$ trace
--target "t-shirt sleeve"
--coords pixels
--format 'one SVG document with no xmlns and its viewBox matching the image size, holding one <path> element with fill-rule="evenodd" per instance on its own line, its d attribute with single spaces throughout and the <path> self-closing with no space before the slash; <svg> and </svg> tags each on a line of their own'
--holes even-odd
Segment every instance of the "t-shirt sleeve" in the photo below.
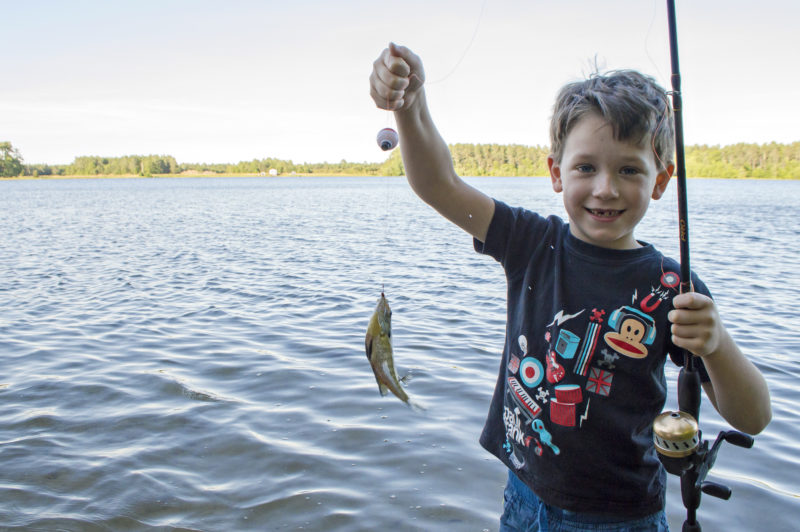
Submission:
<svg viewBox="0 0 800 532">
<path fill-rule="evenodd" d="M 511 229 L 514 224 L 514 214 L 511 208 L 506 204 L 497 200 L 493 200 L 495 204 L 494 212 L 484 243 L 476 238 L 473 241 L 475 250 L 479 253 L 491 256 L 499 262 L 503 262 L 511 235 Z"/>
<path fill-rule="evenodd" d="M 668 350 L 671 360 L 678 366 L 684 366 L 684 350 L 675 346 L 668 338 Z M 706 285 L 693 273 L 692 276 L 692 283 L 695 292 L 711 297 L 712 296 Z M 710 378 L 701 358 L 695 356 L 694 361 L 694 366 L 697 370 L 700 376 L 702 382 L 709 382 Z"/>
<path fill-rule="evenodd" d="M 479 253 L 491 256 L 503 265 L 508 277 L 526 268 L 537 247 L 547 240 L 547 235 L 556 231 L 559 219 L 555 217 L 544 218 L 534 212 L 521 208 L 513 208 L 495 199 L 495 210 L 484 243 L 475 238 L 473 242 L 475 250 Z"/>
</svg>

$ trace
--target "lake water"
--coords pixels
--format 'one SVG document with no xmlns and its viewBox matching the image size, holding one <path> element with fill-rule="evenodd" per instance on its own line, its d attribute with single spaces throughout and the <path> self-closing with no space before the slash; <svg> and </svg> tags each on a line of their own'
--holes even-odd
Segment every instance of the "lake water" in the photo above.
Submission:
<svg viewBox="0 0 800 532">
<path fill-rule="evenodd" d="M 0 530 L 132 530 L 497 531 L 505 469 L 476 443 L 494 386 L 504 332 L 505 280 L 499 264 L 472 251 L 471 239 L 417 199 L 402 178 L 212 178 L 20 181 L 0 183 Z M 797 531 L 800 520 L 800 355 L 798 312 L 800 297 L 800 182 L 689 180 L 693 269 L 709 284 L 732 334 L 769 380 L 775 418 L 750 450 L 724 445 L 710 478 L 733 488 L 731 502 L 704 496 L 699 517 L 705 531 Z M 364 330 L 383 286 L 393 310 L 395 359 L 401 373 L 412 371 L 409 394 L 429 408 L 420 414 L 392 397 L 381 398 L 364 354 Z M 483 178 L 470 181 L 494 197 L 544 213 L 564 211 L 545 179 Z M 673 184 L 665 199 L 655 203 L 636 236 L 677 257 L 677 211 Z M 667 512 L 673 530 L 679 530 L 685 515 L 676 478 L 670 478 Z M 700 423 L 707 438 L 727 427 L 705 400 Z M 671 395 L 667 406 L 674 409 L 675 367 L 668 363 Z"/>
</svg>

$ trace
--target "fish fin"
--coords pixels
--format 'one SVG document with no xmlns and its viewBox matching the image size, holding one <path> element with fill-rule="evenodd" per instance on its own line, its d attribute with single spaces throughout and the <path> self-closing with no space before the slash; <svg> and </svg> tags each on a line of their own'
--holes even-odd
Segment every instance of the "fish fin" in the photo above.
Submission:
<svg viewBox="0 0 800 532">
<path fill-rule="evenodd" d="M 365 338 L 365 349 L 368 360 L 371 360 L 372 352 L 372 335 L 368 331 Z"/>
<path fill-rule="evenodd" d="M 427 408 L 421 404 L 413 400 L 409 399 L 406 403 L 409 407 L 410 408 L 416 412 L 420 413 L 428 411 L 427 410 Z"/>
<path fill-rule="evenodd" d="M 379 387 L 379 391 L 381 396 L 384 397 L 388 395 L 389 391 L 388 387 L 384 385 L 382 381 L 376 377 L 377 382 Z"/>
<path fill-rule="evenodd" d="M 401 384 L 400 383 L 401 379 L 398 378 L 393 367 L 390 366 L 388 361 L 384 360 L 382 363 L 383 375 L 385 380 L 383 382 L 390 391 L 401 400 L 404 402 L 408 402 L 408 397 Z"/>
<path fill-rule="evenodd" d="M 404 385 L 408 385 L 411 381 L 413 377 L 411 373 L 409 371 L 409 373 L 400 379 L 399 379 L 402 384 Z"/>
</svg>

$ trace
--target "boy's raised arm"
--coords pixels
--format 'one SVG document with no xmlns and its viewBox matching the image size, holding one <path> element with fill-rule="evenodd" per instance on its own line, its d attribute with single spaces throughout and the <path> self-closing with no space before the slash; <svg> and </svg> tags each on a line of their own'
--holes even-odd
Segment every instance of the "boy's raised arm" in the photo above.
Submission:
<svg viewBox="0 0 800 532">
<path fill-rule="evenodd" d="M 420 59 L 406 47 L 390 44 L 373 64 L 373 70 L 370 77 L 371 95 L 376 104 L 380 108 L 394 111 L 406 175 L 410 185 L 417 195 L 441 214 L 479 240 L 484 241 L 494 212 L 494 203 L 492 199 L 460 179 L 453 167 L 451 153 L 434 125 L 426 101 L 424 89 L 424 73 Z"/>
</svg>

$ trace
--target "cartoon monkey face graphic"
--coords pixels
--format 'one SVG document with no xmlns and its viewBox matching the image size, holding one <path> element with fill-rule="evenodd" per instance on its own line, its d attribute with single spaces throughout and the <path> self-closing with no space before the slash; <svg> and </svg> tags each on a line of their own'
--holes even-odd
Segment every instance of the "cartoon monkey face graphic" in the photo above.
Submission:
<svg viewBox="0 0 800 532">
<path fill-rule="evenodd" d="M 633 318 L 628 318 L 621 323 L 619 333 L 623 336 L 625 340 L 631 343 L 640 343 L 644 336 L 645 331 L 645 327 L 640 321 Z"/>
<path fill-rule="evenodd" d="M 619 313 L 619 317 L 609 323 L 617 330 L 604 334 L 604 341 L 617 352 L 628 357 L 640 359 L 646 357 L 648 353 L 645 345 L 653 342 L 653 324 L 648 324 L 640 317 L 652 319 L 638 311 L 623 306 Z"/>
</svg>

